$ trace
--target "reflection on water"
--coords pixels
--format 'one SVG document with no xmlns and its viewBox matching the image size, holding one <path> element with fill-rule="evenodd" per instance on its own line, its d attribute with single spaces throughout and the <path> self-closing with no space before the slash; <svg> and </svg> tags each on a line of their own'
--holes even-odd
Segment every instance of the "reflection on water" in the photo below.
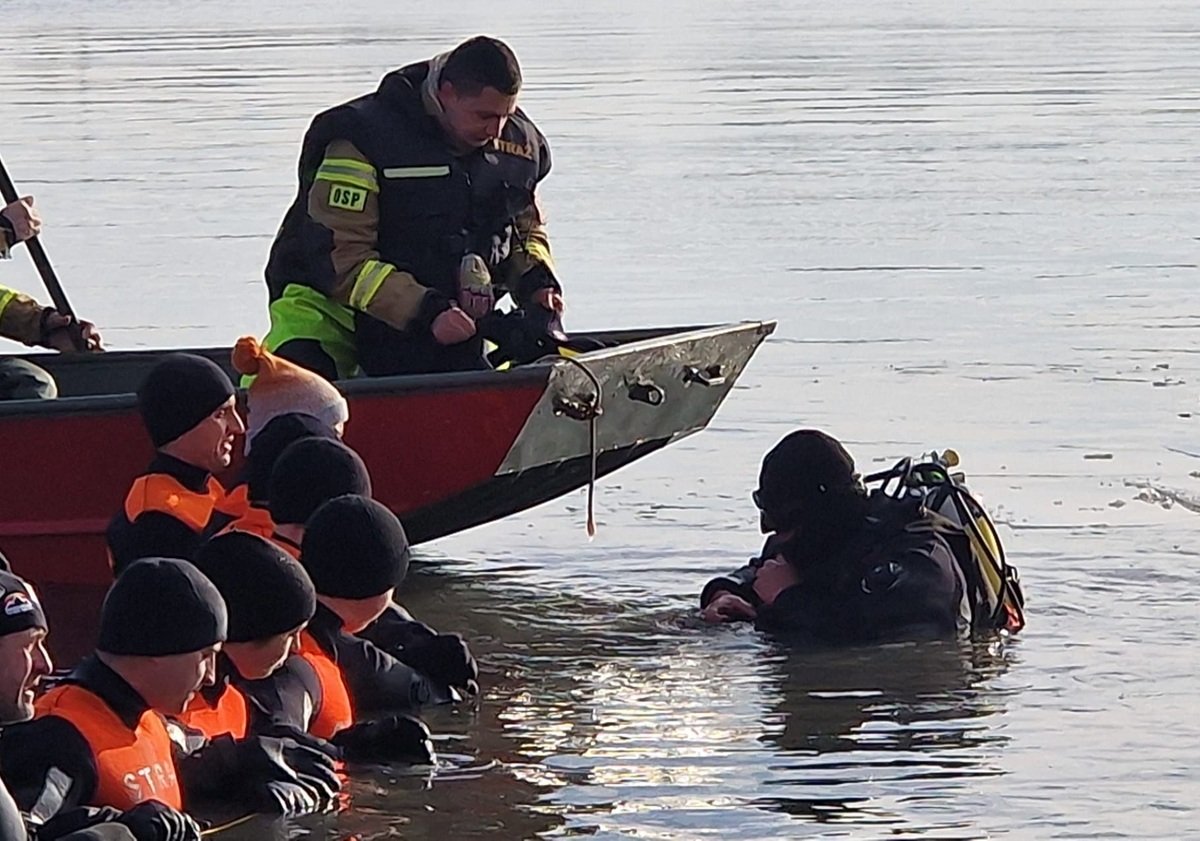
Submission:
<svg viewBox="0 0 1200 841">
<path fill-rule="evenodd" d="M 781 815 L 796 832 L 818 833 L 825 825 L 857 825 L 928 831 L 964 826 L 962 815 L 940 816 L 938 801 L 979 777 L 1002 773 L 996 759 L 1005 742 L 991 719 L 1004 713 L 1005 697 L 993 684 L 1007 667 L 1009 652 L 998 644 L 897 645 L 879 649 L 788 651 L 750 629 L 707 629 L 680 611 L 650 616 L 594 602 L 511 588 L 485 576 L 466 583 L 435 574 L 419 577 L 409 606 L 421 612 L 427 587 L 453 602 L 464 626 L 473 629 L 484 662 L 484 697 L 473 709 L 435 712 L 429 719 L 437 734 L 442 766 L 430 775 L 415 769 L 356 769 L 350 813 L 299 823 L 322 838 L 384 837 L 527 838 L 548 833 L 607 836 L 699 833 L 705 827 L 725 826 L 722 837 L 779 837 Z M 229 837 L 259 838 L 261 824 L 230 831 Z"/>
</svg>

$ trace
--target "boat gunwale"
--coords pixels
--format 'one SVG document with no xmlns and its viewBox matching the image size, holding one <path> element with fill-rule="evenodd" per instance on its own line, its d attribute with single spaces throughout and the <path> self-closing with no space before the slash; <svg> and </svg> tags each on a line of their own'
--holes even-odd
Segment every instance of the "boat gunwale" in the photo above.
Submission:
<svg viewBox="0 0 1200 841">
<path fill-rule="evenodd" d="M 346 397 L 374 397 L 415 392 L 444 392 L 470 389 L 520 387 L 541 381 L 546 384 L 555 368 L 580 362 L 600 362 L 631 352 L 638 353 L 683 341 L 690 341 L 743 329 L 755 329 L 768 335 L 775 330 L 776 322 L 747 320 L 713 325 L 604 331 L 582 334 L 601 340 L 609 337 L 641 334 L 645 337 L 582 353 L 572 359 L 548 355 L 539 360 L 504 371 L 490 370 L 355 378 L 336 381 L 335 385 Z M 133 391 L 108 394 L 69 396 L 48 400 L 26 400 L 0 401 L 0 418 L 116 414 L 136 407 L 136 395 Z M 187 352 L 210 357 L 225 349 L 215 348 L 172 348 L 111 351 L 98 358 L 110 364 L 118 364 L 126 358 L 146 357 L 173 352 Z M 51 357 L 56 361 L 50 368 L 92 364 L 93 357 L 67 355 Z M 36 362 L 42 354 L 1 354 L 0 358 L 8 357 L 25 358 Z"/>
</svg>

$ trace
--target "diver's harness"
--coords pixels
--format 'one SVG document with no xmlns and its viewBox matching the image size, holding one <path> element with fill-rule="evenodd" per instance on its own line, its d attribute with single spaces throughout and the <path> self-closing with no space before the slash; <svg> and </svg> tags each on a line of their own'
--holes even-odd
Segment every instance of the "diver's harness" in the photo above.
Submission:
<svg viewBox="0 0 1200 841">
<path fill-rule="evenodd" d="M 993 521 L 984 508 L 966 487 L 964 473 L 950 471 L 960 463 L 956 452 L 947 450 L 941 454 L 931 453 L 918 462 L 906 456 L 889 469 L 866 476 L 863 481 L 873 495 L 884 495 L 898 502 L 916 506 L 923 518 L 950 546 L 966 584 L 966 611 L 972 631 L 1003 630 L 1014 633 L 1024 626 L 1024 598 L 1017 569 L 1008 563 Z"/>
</svg>

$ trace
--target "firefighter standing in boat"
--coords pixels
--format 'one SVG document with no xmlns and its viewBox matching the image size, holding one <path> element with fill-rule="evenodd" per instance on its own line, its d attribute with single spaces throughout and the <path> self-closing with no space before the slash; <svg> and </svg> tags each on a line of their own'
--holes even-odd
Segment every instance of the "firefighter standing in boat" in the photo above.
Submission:
<svg viewBox="0 0 1200 841">
<path fill-rule="evenodd" d="M 551 167 L 548 142 L 516 104 L 522 80 L 513 51 L 497 39 L 481 36 L 466 41 L 449 53 L 392 72 L 383 79 L 378 90 L 317 115 L 304 138 L 299 165 L 299 192 L 273 244 L 266 272 L 271 301 L 266 347 L 333 380 L 361 371 L 373 375 L 485 369 L 480 321 L 492 312 L 498 294 L 510 293 L 518 307 L 539 310 L 554 318 L 564 307 L 535 190 Z"/>
</svg>

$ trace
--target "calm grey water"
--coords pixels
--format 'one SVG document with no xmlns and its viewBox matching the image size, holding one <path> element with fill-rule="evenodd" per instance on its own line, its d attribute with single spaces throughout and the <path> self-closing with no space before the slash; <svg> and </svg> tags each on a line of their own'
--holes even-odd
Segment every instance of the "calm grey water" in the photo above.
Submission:
<svg viewBox="0 0 1200 841">
<path fill-rule="evenodd" d="M 1200 7 L 1189 1 L 849 2 L 479 3 L 48 0 L 0 3 L 0 152 L 17 182 L 36 195 L 50 226 L 44 240 L 75 303 L 119 347 L 222 343 L 266 326 L 261 270 L 272 234 L 291 196 L 299 137 L 313 112 L 372 87 L 383 72 L 483 30 L 510 39 L 526 67 L 525 105 L 551 139 L 557 164 L 544 192 L 573 328 L 775 318 L 781 322 L 710 429 L 601 483 L 598 538 L 586 541 L 580 495 L 430 546 L 423 555 L 439 565 L 412 580 L 406 601 L 430 622 L 468 632 L 483 661 L 485 693 L 477 708 L 430 716 L 447 763 L 432 777 L 365 771 L 356 777 L 352 810 L 335 818 L 229 832 L 224 837 L 405 838 L 1171 838 L 1200 837 L 1197 694 L 1200 490 L 1198 225 Z M 784 650 L 748 628 L 702 628 L 691 613 L 701 582 L 758 549 L 750 494 L 761 454 L 795 425 L 818 425 L 847 440 L 865 468 L 931 448 L 957 447 L 974 487 L 996 512 L 1031 599 L 1029 630 L 1005 643 L 817 653 Z M 39 288 L 23 257 L 0 268 L 5 283 Z"/>
</svg>

